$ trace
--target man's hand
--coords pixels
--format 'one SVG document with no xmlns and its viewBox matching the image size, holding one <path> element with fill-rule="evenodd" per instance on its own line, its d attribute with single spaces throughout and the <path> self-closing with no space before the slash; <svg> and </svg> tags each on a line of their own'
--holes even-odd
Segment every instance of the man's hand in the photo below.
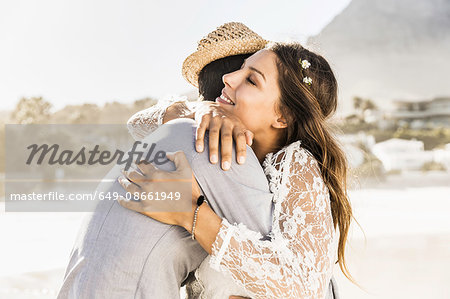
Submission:
<svg viewBox="0 0 450 299">
<path fill-rule="evenodd" d="M 220 139 L 221 159 L 221 165 L 223 170 L 229 170 L 231 163 L 233 140 L 236 144 L 236 159 L 239 164 L 244 164 L 246 156 L 246 144 L 251 146 L 253 139 L 253 133 L 245 128 L 241 121 L 235 116 L 223 108 L 218 103 L 210 102 L 199 107 L 195 114 L 195 118 L 199 125 L 196 134 L 196 150 L 201 153 L 204 149 L 204 138 L 206 130 L 209 130 L 209 146 L 210 162 L 214 164 L 218 162 L 218 157 L 219 141 Z"/>
</svg>

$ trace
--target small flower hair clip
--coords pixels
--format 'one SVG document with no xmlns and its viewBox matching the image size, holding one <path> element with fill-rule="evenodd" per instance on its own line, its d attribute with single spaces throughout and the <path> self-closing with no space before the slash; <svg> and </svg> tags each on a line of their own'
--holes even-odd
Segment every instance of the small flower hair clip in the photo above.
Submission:
<svg viewBox="0 0 450 299">
<path fill-rule="evenodd" d="M 308 69 L 311 65 L 309 61 L 305 60 L 299 59 L 299 61 L 298 61 L 301 66 L 302 70 L 304 70 Z M 312 84 L 312 79 L 310 77 L 304 76 L 303 81 L 305 84 L 310 85 Z M 303 71 L 302 74 L 303 76 Z"/>
<path fill-rule="evenodd" d="M 311 64 L 310 65 L 309 61 L 305 60 L 301 60 L 300 58 L 299 62 L 301 65 L 302 69 L 307 69 L 309 68 Z"/>
<path fill-rule="evenodd" d="M 309 77 L 304 77 L 303 80 L 303 82 L 307 84 L 307 85 L 311 85 L 312 83 L 312 79 Z"/>
</svg>

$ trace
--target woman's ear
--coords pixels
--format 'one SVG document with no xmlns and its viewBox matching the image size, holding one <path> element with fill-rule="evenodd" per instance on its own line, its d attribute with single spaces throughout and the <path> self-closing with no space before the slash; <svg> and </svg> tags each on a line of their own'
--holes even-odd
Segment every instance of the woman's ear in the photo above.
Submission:
<svg viewBox="0 0 450 299">
<path fill-rule="evenodd" d="M 287 122 L 285 118 L 281 116 L 277 118 L 272 125 L 272 127 L 276 128 L 277 129 L 282 129 L 287 127 Z"/>
</svg>

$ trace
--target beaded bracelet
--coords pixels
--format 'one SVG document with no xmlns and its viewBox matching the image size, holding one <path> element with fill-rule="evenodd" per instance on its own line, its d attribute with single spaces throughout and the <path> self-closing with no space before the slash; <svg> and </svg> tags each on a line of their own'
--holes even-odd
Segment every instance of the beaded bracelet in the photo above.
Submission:
<svg viewBox="0 0 450 299">
<path fill-rule="evenodd" d="M 204 196 L 202 195 L 201 194 L 197 200 L 197 206 L 194 213 L 194 218 L 192 228 L 191 236 L 192 240 L 195 240 L 195 229 L 197 218 L 198 211 L 200 207 L 204 202 L 207 204 L 209 204 L 208 203 Z"/>
</svg>

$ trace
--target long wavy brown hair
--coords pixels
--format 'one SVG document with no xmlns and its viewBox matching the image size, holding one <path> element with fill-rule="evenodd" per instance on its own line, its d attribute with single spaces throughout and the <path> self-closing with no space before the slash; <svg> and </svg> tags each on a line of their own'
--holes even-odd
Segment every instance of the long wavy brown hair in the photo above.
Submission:
<svg viewBox="0 0 450 299">
<path fill-rule="evenodd" d="M 286 119 L 288 125 L 281 143 L 285 145 L 301 140 L 302 146 L 310 152 L 318 161 L 323 179 L 330 193 L 331 208 L 334 227 L 339 229 L 338 255 L 338 262 L 342 271 L 347 278 L 354 282 L 348 270 L 345 260 L 345 248 L 350 224 L 353 217 L 352 210 L 347 193 L 346 179 L 347 175 L 347 163 L 345 155 L 335 138 L 328 124 L 328 119 L 337 109 L 337 81 L 329 64 L 323 57 L 308 50 L 297 43 L 272 43 L 267 48 L 276 54 L 278 59 L 277 64 L 279 75 L 278 81 L 281 94 L 278 109 Z M 301 63 L 305 60 L 311 64 L 308 68 L 303 68 Z M 305 83 L 310 78 L 311 84 Z"/>
</svg>

